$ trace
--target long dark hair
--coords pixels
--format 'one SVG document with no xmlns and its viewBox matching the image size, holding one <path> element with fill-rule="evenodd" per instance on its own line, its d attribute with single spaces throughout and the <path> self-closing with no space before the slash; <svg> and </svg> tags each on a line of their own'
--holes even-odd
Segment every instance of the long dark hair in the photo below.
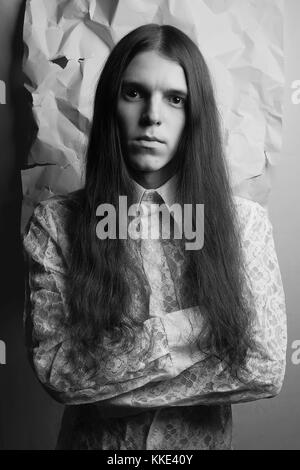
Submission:
<svg viewBox="0 0 300 470">
<path fill-rule="evenodd" d="M 84 188 L 73 195 L 74 211 L 72 229 L 68 299 L 70 309 L 69 326 L 74 342 L 92 355 L 95 348 L 103 343 L 103 339 L 108 336 L 117 341 L 123 341 L 124 349 L 133 342 L 135 334 L 145 319 L 131 308 L 134 289 L 138 289 L 142 295 L 148 295 L 141 268 L 129 258 L 126 240 L 99 240 L 96 235 L 96 207 L 102 203 L 111 203 L 118 210 L 118 195 L 126 195 L 130 203 L 132 196 L 132 184 L 123 154 L 116 114 L 117 102 L 124 72 L 133 58 L 141 52 L 153 50 L 181 65 L 185 73 L 188 89 L 188 97 L 186 107 L 186 123 L 176 156 L 178 180 L 178 198 L 181 203 L 205 204 L 205 239 L 202 250 L 186 252 L 187 266 L 186 274 L 197 299 L 205 325 L 199 343 L 208 345 L 210 352 L 227 361 L 232 370 L 239 370 L 245 362 L 247 351 L 251 344 L 251 310 L 245 295 L 245 277 L 235 210 L 222 148 L 219 120 L 211 79 L 206 63 L 197 46 L 183 32 L 169 25 L 148 24 L 133 31 L 123 38 L 112 51 L 104 67 L 96 90 L 93 119 L 86 160 L 86 178 Z"/>
</svg>

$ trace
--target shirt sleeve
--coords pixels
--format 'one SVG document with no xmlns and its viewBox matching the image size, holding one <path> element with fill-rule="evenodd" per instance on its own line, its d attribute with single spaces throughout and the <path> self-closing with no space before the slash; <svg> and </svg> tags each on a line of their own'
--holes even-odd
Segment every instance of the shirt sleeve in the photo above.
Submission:
<svg viewBox="0 0 300 470">
<path fill-rule="evenodd" d="M 272 229 L 266 210 L 256 203 L 240 201 L 241 232 L 246 269 L 248 276 L 250 289 L 254 299 L 254 305 L 255 317 L 252 332 L 256 347 L 248 351 L 245 367 L 237 377 L 233 377 L 229 372 L 225 364 L 212 356 L 194 355 L 194 364 L 175 377 L 159 383 L 146 385 L 138 390 L 126 395 L 119 400 L 112 401 L 111 405 L 123 405 L 135 407 L 156 407 L 202 405 L 215 405 L 225 403 L 237 403 L 272 397 L 278 394 L 282 387 L 285 372 L 287 339 L 286 324 L 285 301 L 283 288 L 274 243 Z"/>
<path fill-rule="evenodd" d="M 54 217 L 53 204 L 47 201 L 39 204 L 35 210 L 24 236 L 24 249 L 27 262 L 26 293 L 24 320 L 30 362 L 40 382 L 55 399 L 66 404 L 76 404 L 96 402 L 118 396 L 154 381 L 162 381 L 177 375 L 193 363 L 190 352 L 201 328 L 201 323 L 191 308 L 161 317 L 152 317 L 146 320 L 136 335 L 136 340 L 130 352 L 123 352 L 119 345 L 112 346 L 109 338 L 105 338 L 105 345 L 97 353 L 95 366 L 90 360 L 89 355 L 79 354 L 71 340 L 66 322 L 69 314 L 66 299 L 66 288 L 68 280 L 66 274 L 66 251 L 62 247 L 60 232 L 64 223 Z M 76 354 L 76 361 L 70 359 L 71 348 Z"/>
</svg>

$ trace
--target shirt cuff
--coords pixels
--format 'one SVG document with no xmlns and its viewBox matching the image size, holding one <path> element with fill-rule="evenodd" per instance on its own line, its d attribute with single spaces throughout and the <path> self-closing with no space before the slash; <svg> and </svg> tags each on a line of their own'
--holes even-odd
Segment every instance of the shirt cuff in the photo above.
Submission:
<svg viewBox="0 0 300 470">
<path fill-rule="evenodd" d="M 161 318 L 165 330 L 172 362 L 172 376 L 174 377 L 178 375 L 182 372 L 201 360 L 205 357 L 205 353 L 199 350 L 197 342 L 203 327 L 203 319 L 201 314 L 199 306 L 168 313 Z"/>
</svg>

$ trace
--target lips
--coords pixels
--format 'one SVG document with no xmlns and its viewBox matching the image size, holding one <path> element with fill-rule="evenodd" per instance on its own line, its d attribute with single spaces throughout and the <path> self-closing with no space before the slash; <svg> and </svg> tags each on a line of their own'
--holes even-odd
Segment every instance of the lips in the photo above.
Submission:
<svg viewBox="0 0 300 470">
<path fill-rule="evenodd" d="M 149 140 L 148 138 L 147 140 L 143 139 L 137 139 L 133 141 L 134 146 L 139 148 L 150 149 L 153 151 L 160 149 L 164 144 L 164 143 L 155 139 Z"/>
<path fill-rule="evenodd" d="M 154 136 L 151 136 L 145 135 L 143 136 L 138 137 L 134 140 L 141 141 L 150 142 L 165 143 L 164 141 Z"/>
</svg>

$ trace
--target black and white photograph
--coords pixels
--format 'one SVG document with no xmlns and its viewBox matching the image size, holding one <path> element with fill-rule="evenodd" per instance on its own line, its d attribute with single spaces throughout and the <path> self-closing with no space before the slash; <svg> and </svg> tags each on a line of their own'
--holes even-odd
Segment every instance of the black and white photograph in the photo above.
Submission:
<svg viewBox="0 0 300 470">
<path fill-rule="evenodd" d="M 300 3 L 296 0 L 0 0 L 0 244 L 2 267 L 0 302 L 0 450 L 100 450 L 101 466 L 122 465 L 143 469 L 151 465 L 193 465 L 201 463 L 200 450 L 300 450 L 300 252 L 298 242 L 300 234 L 300 159 L 300 60 Z"/>
</svg>

